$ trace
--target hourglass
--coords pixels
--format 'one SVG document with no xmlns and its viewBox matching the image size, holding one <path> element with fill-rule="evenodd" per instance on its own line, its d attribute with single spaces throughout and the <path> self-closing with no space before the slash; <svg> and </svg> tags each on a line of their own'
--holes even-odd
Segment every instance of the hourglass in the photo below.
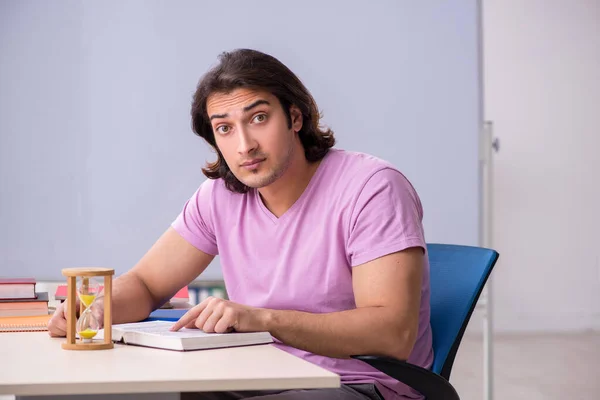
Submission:
<svg viewBox="0 0 600 400">
<path fill-rule="evenodd" d="M 111 310 L 112 280 L 114 269 L 100 268 L 68 268 L 62 270 L 62 274 L 67 277 L 67 340 L 61 347 L 68 350 L 93 350 L 110 349 L 114 347 L 112 340 L 112 314 Z M 104 324 L 104 335 L 103 340 L 94 339 L 98 332 L 100 324 L 93 312 L 91 307 L 102 289 L 96 278 L 103 277 L 104 285 Z M 76 318 L 77 298 L 80 305 L 80 317 Z M 77 334 L 80 340 L 76 339 Z"/>
</svg>

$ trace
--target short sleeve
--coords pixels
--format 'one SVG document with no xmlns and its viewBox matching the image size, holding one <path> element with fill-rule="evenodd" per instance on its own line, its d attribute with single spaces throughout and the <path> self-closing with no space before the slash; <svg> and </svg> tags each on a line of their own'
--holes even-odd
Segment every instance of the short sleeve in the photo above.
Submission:
<svg viewBox="0 0 600 400">
<path fill-rule="evenodd" d="M 413 247 L 422 247 L 425 251 L 426 245 L 422 223 L 423 213 L 421 203 L 415 190 L 408 180 L 398 171 L 391 168 L 386 168 L 375 173 L 370 177 L 359 194 L 350 217 L 350 224 L 347 242 L 347 255 L 351 266 L 357 266 L 389 254 Z"/>
<path fill-rule="evenodd" d="M 181 212 L 173 222 L 172 227 L 187 241 L 195 247 L 204 252 L 211 255 L 218 255 L 218 250 L 212 217 L 212 209 L 211 204 L 212 192 L 214 181 L 209 179 L 205 181 L 189 200 L 187 200 Z"/>
</svg>

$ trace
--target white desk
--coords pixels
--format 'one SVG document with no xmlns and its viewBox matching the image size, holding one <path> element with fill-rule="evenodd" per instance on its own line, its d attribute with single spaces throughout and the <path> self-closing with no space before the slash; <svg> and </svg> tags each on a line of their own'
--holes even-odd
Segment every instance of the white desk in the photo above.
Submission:
<svg viewBox="0 0 600 400">
<path fill-rule="evenodd" d="M 244 390 L 292 389 L 297 388 L 331 388 L 340 386 L 339 376 L 269 345 L 265 345 L 187 352 L 179 352 L 116 344 L 113 350 L 81 351 L 69 351 L 61 349 L 61 344 L 65 339 L 50 338 L 46 332 L 0 333 L 0 395 L 11 394 L 19 396 L 38 395 L 97 394 Z"/>
</svg>

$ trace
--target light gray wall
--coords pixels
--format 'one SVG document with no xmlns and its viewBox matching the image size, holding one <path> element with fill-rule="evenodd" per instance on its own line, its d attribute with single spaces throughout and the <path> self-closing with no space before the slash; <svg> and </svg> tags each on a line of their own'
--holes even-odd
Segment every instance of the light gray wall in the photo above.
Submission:
<svg viewBox="0 0 600 400">
<path fill-rule="evenodd" d="M 486 2 L 484 9 L 486 90 L 486 117 L 495 124 L 494 132 L 501 142 L 501 151 L 495 156 L 494 197 L 494 246 L 501 254 L 494 277 L 494 323 L 496 331 L 571 331 L 600 330 L 600 159 L 598 155 L 600 138 L 600 2 L 593 0 L 562 2 L 508 0 Z"/>
<path fill-rule="evenodd" d="M 478 127 L 479 121 L 477 31 L 476 2 L 322 1 L 297 2 L 265 1 L 198 2 L 194 1 L 2 2 L 0 8 L 0 275 L 33 275 L 40 279 L 61 279 L 60 268 L 87 265 L 114 267 L 120 274 L 132 266 L 167 227 L 203 179 L 200 169 L 206 160 L 214 158 L 208 147 L 190 131 L 189 104 L 197 81 L 223 50 L 249 46 L 273 54 L 295 71 L 312 92 L 324 113 L 324 121 L 337 132 L 338 147 L 371 153 L 393 162 L 413 181 L 424 203 L 427 240 L 477 245 L 478 227 Z M 207 271 L 206 278 L 219 277 L 218 262 Z"/>
</svg>

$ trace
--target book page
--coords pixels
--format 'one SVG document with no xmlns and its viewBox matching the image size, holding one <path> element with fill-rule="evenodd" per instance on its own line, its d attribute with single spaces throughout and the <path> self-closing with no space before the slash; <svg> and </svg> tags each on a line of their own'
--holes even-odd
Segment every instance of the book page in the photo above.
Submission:
<svg viewBox="0 0 600 400">
<path fill-rule="evenodd" d="M 113 332 L 117 331 L 124 332 L 135 332 L 147 334 L 157 335 L 165 337 L 169 337 L 186 338 L 223 336 L 225 334 L 207 333 L 199 329 L 191 329 L 183 328 L 177 332 L 173 332 L 169 330 L 172 325 L 174 325 L 174 322 L 164 321 L 149 321 L 144 322 L 113 325 Z"/>
</svg>

